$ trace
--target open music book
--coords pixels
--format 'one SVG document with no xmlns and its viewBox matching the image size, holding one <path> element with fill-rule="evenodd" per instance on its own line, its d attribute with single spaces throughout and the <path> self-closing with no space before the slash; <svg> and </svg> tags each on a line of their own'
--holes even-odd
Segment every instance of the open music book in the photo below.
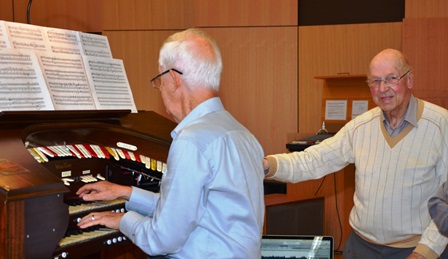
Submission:
<svg viewBox="0 0 448 259">
<path fill-rule="evenodd" d="M 107 36 L 86 33 L 75 31 L 24 24 L 4 21 L 0 21 L 0 111 L 53 110 L 126 110 L 137 111 L 122 59 L 113 59 Z"/>
</svg>

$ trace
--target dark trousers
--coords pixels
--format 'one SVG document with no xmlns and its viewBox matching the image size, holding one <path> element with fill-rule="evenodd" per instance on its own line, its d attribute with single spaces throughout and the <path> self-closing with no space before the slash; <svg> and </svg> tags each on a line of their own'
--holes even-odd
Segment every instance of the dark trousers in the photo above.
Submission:
<svg viewBox="0 0 448 259">
<path fill-rule="evenodd" d="M 360 259 L 358 258 L 367 259 L 404 259 L 413 252 L 414 248 L 396 248 L 374 244 L 370 243 L 359 237 L 356 233 L 352 231 L 349 236 L 345 244 L 343 254 L 343 259 Z M 440 258 L 444 259 L 448 259 L 448 252 L 446 248 L 440 257 Z"/>
</svg>

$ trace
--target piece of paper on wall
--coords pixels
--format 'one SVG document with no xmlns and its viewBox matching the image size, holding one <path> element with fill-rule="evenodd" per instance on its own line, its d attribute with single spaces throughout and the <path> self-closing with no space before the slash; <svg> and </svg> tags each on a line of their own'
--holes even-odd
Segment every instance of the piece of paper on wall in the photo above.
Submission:
<svg viewBox="0 0 448 259">
<path fill-rule="evenodd" d="M 361 114 L 367 111 L 368 109 L 368 101 L 366 100 L 358 100 L 352 102 L 352 116 L 351 114 L 352 119 Z"/>
<path fill-rule="evenodd" d="M 325 120 L 346 120 L 347 108 L 347 101 L 345 100 L 327 100 L 326 102 L 325 115 Z"/>
</svg>

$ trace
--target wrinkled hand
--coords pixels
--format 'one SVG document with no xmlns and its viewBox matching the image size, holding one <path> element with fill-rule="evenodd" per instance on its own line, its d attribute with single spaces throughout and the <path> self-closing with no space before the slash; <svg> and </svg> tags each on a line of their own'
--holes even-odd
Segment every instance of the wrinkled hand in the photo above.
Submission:
<svg viewBox="0 0 448 259">
<path fill-rule="evenodd" d="M 405 259 L 426 259 L 426 257 L 418 253 L 414 252 L 413 252 Z"/>
<path fill-rule="evenodd" d="M 263 168 L 265 171 L 269 169 L 270 166 L 269 161 L 269 159 L 268 161 L 265 157 L 263 160 Z"/>
<path fill-rule="evenodd" d="M 81 198 L 86 201 L 107 201 L 114 200 L 119 198 L 129 200 L 132 190 L 131 186 L 124 186 L 116 184 L 106 181 L 100 181 L 95 183 L 83 185 L 76 193 Z"/>
<path fill-rule="evenodd" d="M 118 213 L 112 212 L 106 211 L 108 212 L 93 212 L 87 215 L 81 219 L 81 221 L 76 225 L 82 229 L 97 225 L 102 225 L 112 229 L 117 229 L 118 231 L 119 227 L 120 221 L 124 214 L 125 213 Z"/>
</svg>

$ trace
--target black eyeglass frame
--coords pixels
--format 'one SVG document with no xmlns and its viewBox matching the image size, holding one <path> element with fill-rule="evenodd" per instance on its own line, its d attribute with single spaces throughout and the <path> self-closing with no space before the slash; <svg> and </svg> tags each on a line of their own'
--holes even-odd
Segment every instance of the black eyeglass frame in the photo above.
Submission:
<svg viewBox="0 0 448 259">
<path fill-rule="evenodd" d="M 399 77 L 395 79 L 389 77 L 393 75 L 391 75 L 385 78 L 386 79 L 378 78 L 374 79 L 379 81 L 377 86 L 370 86 L 372 85 L 368 82 L 371 80 L 367 79 L 366 81 L 369 87 L 371 88 L 375 88 L 375 89 L 380 87 L 382 81 L 383 82 L 384 82 L 387 87 L 388 85 L 388 87 L 397 85 L 400 80 L 405 76 L 411 72 L 413 70 L 409 70 L 403 74 Z M 397 80 L 396 83 L 391 84 L 387 82 L 388 78 L 393 80 Z M 394 74 L 393 76 L 395 76 Z"/>
<path fill-rule="evenodd" d="M 159 87 L 160 86 L 156 86 L 155 81 L 162 76 L 172 70 L 176 72 L 181 75 L 183 75 L 183 73 L 176 69 L 172 68 L 170 69 L 169 69 L 159 74 L 150 80 L 151 84 L 152 84 L 153 88 L 158 89 Z"/>
</svg>

